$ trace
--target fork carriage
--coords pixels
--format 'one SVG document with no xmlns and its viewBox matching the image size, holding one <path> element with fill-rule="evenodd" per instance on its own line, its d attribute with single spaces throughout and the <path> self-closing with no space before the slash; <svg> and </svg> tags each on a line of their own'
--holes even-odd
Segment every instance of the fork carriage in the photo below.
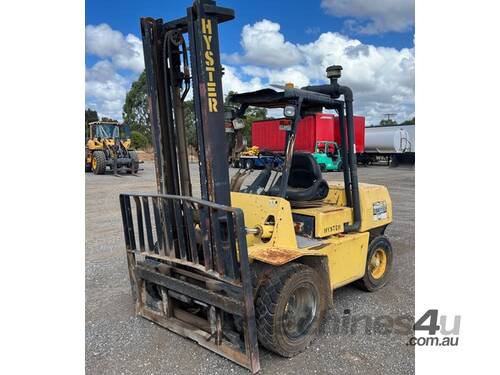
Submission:
<svg viewBox="0 0 500 375">
<path fill-rule="evenodd" d="M 254 373 L 259 370 L 258 349 L 252 287 L 243 214 L 241 210 L 190 197 L 166 195 L 122 194 L 120 198 L 129 272 L 136 313 L 198 343 L 211 350 L 248 368 Z M 233 321 L 241 322 L 241 326 L 234 327 Z M 229 315 L 237 318 L 228 320 Z"/>
</svg>

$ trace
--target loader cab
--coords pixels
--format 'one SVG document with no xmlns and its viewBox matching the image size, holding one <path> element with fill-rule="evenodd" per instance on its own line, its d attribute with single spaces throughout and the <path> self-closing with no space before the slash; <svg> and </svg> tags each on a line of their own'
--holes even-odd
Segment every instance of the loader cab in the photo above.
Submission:
<svg viewBox="0 0 500 375">
<path fill-rule="evenodd" d="M 98 122 L 93 122 L 89 124 L 90 130 L 89 134 L 91 139 L 95 138 L 99 140 L 102 139 L 113 139 L 120 138 L 120 125 L 116 122 L 108 122 L 96 121 Z"/>
<path fill-rule="evenodd" d="M 89 123 L 89 139 L 87 142 L 87 146 L 91 148 L 101 148 L 105 146 L 110 146 L 119 145 L 127 149 L 131 146 L 131 134 L 129 126 L 125 124 L 120 124 L 114 121 L 98 121 Z"/>
</svg>

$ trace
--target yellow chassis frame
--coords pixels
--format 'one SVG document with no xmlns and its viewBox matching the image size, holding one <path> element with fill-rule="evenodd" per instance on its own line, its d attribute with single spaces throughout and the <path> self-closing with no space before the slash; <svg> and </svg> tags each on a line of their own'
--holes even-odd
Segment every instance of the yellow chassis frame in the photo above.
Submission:
<svg viewBox="0 0 500 375">
<path fill-rule="evenodd" d="M 329 183 L 330 191 L 322 206 L 317 208 L 292 209 L 289 202 L 282 198 L 233 192 L 231 196 L 232 205 L 244 210 L 245 224 L 247 228 L 258 228 L 258 234 L 247 234 L 248 254 L 251 261 L 257 260 L 275 266 L 279 266 L 295 260 L 304 262 L 313 257 L 324 257 L 327 261 L 329 286 L 333 290 L 363 277 L 365 273 L 370 231 L 380 229 L 392 222 L 392 203 L 387 189 L 383 186 L 359 183 L 361 210 L 361 226 L 359 232 L 344 233 L 344 223 L 352 224 L 352 208 L 346 207 L 343 183 Z M 307 241 L 308 245 L 299 247 L 296 235 L 296 226 L 292 214 L 302 215 L 314 218 L 314 237 Z M 382 206 L 383 210 L 375 209 Z"/>
</svg>

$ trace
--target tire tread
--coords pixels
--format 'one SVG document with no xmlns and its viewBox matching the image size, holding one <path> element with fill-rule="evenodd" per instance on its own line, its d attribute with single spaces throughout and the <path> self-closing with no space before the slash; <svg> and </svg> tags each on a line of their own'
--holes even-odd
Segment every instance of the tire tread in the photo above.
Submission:
<svg viewBox="0 0 500 375">
<path fill-rule="evenodd" d="M 278 301 L 281 291 L 289 278 L 298 273 L 312 269 L 309 267 L 299 263 L 289 263 L 282 267 L 276 268 L 269 279 L 263 283 L 259 289 L 255 302 L 257 323 L 257 331 L 259 342 L 267 349 L 284 357 L 290 357 L 298 353 L 291 354 L 282 350 L 273 332 L 274 319 L 277 312 Z"/>
</svg>

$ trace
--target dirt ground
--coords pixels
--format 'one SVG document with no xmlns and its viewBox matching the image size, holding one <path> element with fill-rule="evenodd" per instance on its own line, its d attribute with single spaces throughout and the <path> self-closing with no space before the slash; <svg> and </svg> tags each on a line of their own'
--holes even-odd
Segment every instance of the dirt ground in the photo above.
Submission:
<svg viewBox="0 0 500 375">
<path fill-rule="evenodd" d="M 122 192 L 155 192 L 154 164 L 146 160 L 139 177 L 129 175 L 119 178 L 109 175 L 96 176 L 89 172 L 86 176 L 86 374 L 248 374 L 248 371 L 180 336 L 134 315 L 127 270 L 118 194 Z M 388 320 L 414 315 L 415 278 L 414 229 L 414 168 L 410 167 L 389 168 L 385 166 L 359 167 L 360 181 L 387 185 L 390 192 L 394 208 L 394 221 L 386 233 L 393 245 L 395 257 L 391 280 L 385 288 L 374 293 L 367 293 L 349 285 L 334 292 L 334 308 L 330 311 L 318 337 L 306 351 L 291 359 L 285 359 L 260 349 L 261 374 L 399 374 L 414 374 L 414 348 L 406 345 L 409 335 L 368 328 L 369 317 Z M 191 168 L 196 193 L 199 189 L 197 166 L 192 163 Z M 341 179 L 339 173 L 325 173 L 326 179 Z M 355 326 L 351 322 L 368 315 Z"/>
</svg>

